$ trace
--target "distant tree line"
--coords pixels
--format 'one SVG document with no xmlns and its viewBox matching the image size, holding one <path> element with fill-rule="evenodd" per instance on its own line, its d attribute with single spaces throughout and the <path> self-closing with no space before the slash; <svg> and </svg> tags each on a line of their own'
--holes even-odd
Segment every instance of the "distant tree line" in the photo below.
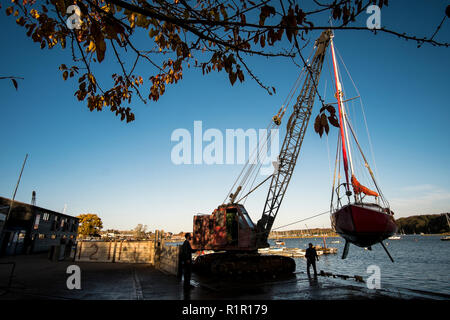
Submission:
<svg viewBox="0 0 450 320">
<path fill-rule="evenodd" d="M 419 215 L 402 218 L 397 219 L 396 222 L 400 233 L 410 234 L 427 233 L 442 233 L 449 232 L 450 230 L 445 214 L 437 214 L 433 215 Z"/>
<path fill-rule="evenodd" d="M 315 228 L 311 229 L 299 229 L 295 230 L 277 231 L 272 231 L 269 236 L 269 238 L 288 237 L 294 237 L 311 236 L 315 235 L 326 236 L 336 236 L 336 234 L 332 229 L 328 228 Z"/>
</svg>

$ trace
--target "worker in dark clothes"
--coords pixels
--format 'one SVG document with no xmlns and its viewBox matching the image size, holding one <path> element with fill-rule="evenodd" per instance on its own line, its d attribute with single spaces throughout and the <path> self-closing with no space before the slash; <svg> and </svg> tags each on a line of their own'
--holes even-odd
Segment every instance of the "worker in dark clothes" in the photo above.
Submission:
<svg viewBox="0 0 450 320">
<path fill-rule="evenodd" d="M 313 243 L 309 243 L 309 248 L 306 249 L 305 258 L 306 256 L 307 262 L 307 273 L 309 277 L 310 275 L 310 267 L 312 264 L 314 272 L 314 276 L 315 278 L 317 277 L 316 264 L 316 260 L 318 261 L 319 259 L 316 251 L 312 244 Z"/>
<path fill-rule="evenodd" d="M 186 233 L 185 236 L 185 240 L 181 248 L 180 257 L 181 262 L 182 266 L 184 281 L 184 287 L 186 288 L 190 288 L 190 283 L 192 267 L 192 249 L 189 241 L 192 239 L 190 233 Z"/>
</svg>

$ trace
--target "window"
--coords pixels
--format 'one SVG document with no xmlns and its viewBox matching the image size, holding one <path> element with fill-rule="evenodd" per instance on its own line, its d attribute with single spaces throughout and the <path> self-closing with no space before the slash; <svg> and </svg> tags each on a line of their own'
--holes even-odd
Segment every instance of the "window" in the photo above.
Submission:
<svg viewBox="0 0 450 320">
<path fill-rule="evenodd" d="M 244 216 L 245 220 L 250 228 L 255 228 L 254 224 L 253 223 L 247 213 L 245 213 L 247 212 L 243 213 L 243 218 Z"/>
<path fill-rule="evenodd" d="M 54 222 L 52 224 L 51 231 L 57 231 L 59 229 L 58 220 L 58 216 L 55 215 L 54 220 Z"/>
<path fill-rule="evenodd" d="M 51 234 L 51 239 L 54 239 L 52 240 L 56 239 L 56 235 L 54 233 L 52 236 Z"/>
<path fill-rule="evenodd" d="M 50 218 L 50 214 L 48 213 L 43 213 L 43 219 L 44 221 L 48 221 Z"/>
<path fill-rule="evenodd" d="M 45 239 L 45 234 L 39 234 L 39 239 Z"/>
<path fill-rule="evenodd" d="M 34 227 L 32 227 L 36 230 L 39 228 L 40 214 L 37 214 L 35 218 Z"/>
</svg>

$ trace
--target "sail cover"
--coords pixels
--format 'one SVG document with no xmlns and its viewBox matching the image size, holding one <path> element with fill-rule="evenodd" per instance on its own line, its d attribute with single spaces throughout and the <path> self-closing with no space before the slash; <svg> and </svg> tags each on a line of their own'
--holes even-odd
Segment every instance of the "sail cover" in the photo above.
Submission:
<svg viewBox="0 0 450 320">
<path fill-rule="evenodd" d="M 354 193 L 357 194 L 363 193 L 366 195 L 377 197 L 380 195 L 376 192 L 366 187 L 359 183 L 359 182 L 353 174 L 351 180 L 353 187 Z"/>
</svg>

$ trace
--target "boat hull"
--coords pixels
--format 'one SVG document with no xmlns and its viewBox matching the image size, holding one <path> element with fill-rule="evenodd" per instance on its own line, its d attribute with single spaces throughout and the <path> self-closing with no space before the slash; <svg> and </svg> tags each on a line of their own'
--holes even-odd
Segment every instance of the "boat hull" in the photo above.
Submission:
<svg viewBox="0 0 450 320">
<path fill-rule="evenodd" d="M 397 232 L 397 227 L 394 219 L 392 215 L 387 213 L 382 212 L 380 207 L 376 208 L 369 206 L 354 204 L 349 204 L 334 212 L 331 216 L 332 224 L 336 232 L 349 242 L 361 247 L 369 247 L 391 236 Z"/>
</svg>

